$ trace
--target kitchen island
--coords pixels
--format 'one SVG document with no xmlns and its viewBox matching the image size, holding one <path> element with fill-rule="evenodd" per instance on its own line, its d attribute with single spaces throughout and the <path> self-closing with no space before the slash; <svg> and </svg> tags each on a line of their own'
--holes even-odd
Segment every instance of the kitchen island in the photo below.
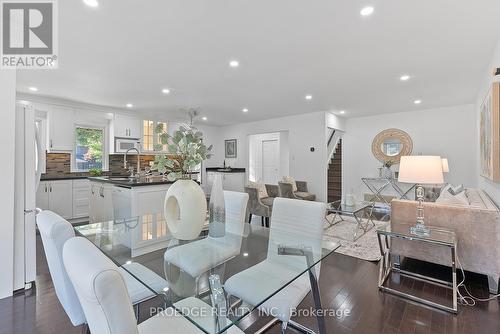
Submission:
<svg viewBox="0 0 500 334">
<path fill-rule="evenodd" d="M 132 217 L 138 218 L 136 223 L 141 224 L 141 228 L 135 228 L 123 232 L 123 240 L 119 241 L 132 250 L 132 257 L 166 247 L 170 238 L 163 212 L 164 198 L 173 181 L 164 180 L 161 176 L 132 179 L 125 177 L 89 177 L 90 185 L 90 210 L 89 219 L 91 224 L 104 221 L 115 221 L 120 224 L 122 220 Z"/>
</svg>

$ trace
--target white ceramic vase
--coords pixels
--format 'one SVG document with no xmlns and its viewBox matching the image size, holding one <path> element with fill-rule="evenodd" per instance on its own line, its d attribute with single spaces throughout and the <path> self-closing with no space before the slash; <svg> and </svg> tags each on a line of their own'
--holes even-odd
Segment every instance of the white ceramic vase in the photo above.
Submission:
<svg viewBox="0 0 500 334">
<path fill-rule="evenodd" d="M 175 239 L 184 240 L 193 240 L 199 236 L 206 219 L 207 206 L 205 194 L 200 186 L 195 182 L 191 180 L 178 180 L 171 185 L 166 194 L 164 205 L 164 215 L 169 229 Z"/>
</svg>

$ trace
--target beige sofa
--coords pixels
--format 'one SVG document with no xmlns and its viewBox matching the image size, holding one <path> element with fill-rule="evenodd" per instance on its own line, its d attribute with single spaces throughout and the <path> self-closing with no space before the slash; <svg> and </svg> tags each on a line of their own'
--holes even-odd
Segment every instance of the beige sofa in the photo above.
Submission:
<svg viewBox="0 0 500 334">
<path fill-rule="evenodd" d="M 469 205 L 454 205 L 434 203 L 424 203 L 426 221 L 427 225 L 454 230 L 458 241 L 457 252 L 459 260 L 465 270 L 488 275 L 490 293 L 498 293 L 500 272 L 500 214 L 498 208 L 488 195 L 481 189 L 465 189 Z M 429 245 L 423 246 L 416 243 L 393 239 L 391 246 L 391 253 L 439 264 L 450 265 L 450 251 L 439 246 Z M 416 217 L 416 201 L 392 200 L 391 226 L 401 223 L 414 224 Z"/>
</svg>

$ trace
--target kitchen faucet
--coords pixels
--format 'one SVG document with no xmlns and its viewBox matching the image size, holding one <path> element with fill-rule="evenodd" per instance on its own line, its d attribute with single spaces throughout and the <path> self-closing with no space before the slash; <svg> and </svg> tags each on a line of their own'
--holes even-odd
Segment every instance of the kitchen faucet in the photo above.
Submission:
<svg viewBox="0 0 500 334">
<path fill-rule="evenodd" d="M 133 147 L 127 150 L 124 155 L 124 162 L 123 160 L 124 168 L 126 169 L 128 168 L 127 155 L 131 150 L 135 150 L 137 153 L 137 174 L 141 173 L 140 172 L 140 159 L 141 155 L 139 150 L 137 148 Z M 131 168 L 131 176 L 133 176 L 133 168 Z"/>
</svg>

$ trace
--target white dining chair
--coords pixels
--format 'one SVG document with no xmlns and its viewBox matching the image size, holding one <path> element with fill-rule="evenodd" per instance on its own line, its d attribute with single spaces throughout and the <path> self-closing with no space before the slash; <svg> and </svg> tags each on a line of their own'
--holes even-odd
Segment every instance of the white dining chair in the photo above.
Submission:
<svg viewBox="0 0 500 334">
<path fill-rule="evenodd" d="M 65 269 L 62 256 L 63 246 L 67 240 L 75 237 L 75 232 L 73 226 L 63 218 L 57 214 L 49 210 L 45 210 L 38 214 L 36 220 L 41 237 L 51 277 L 53 282 L 57 297 L 74 326 L 78 326 L 86 322 L 84 314 Z M 119 270 L 125 280 L 132 304 L 136 305 L 137 317 L 139 312 L 138 306 L 141 302 L 149 299 L 155 296 L 155 294 L 130 274 L 129 272 L 139 277 L 148 279 L 148 286 L 155 286 L 160 290 L 168 284 L 164 279 L 149 269 L 137 263 L 125 264 L 127 270 L 120 268 Z"/>
<path fill-rule="evenodd" d="M 186 273 L 195 280 L 195 284 L 196 294 L 198 294 L 199 284 L 198 280 L 203 274 L 220 265 L 232 258 L 240 254 L 242 238 L 244 232 L 247 210 L 248 198 L 248 194 L 242 192 L 224 191 L 225 211 L 226 222 L 225 227 L 226 234 L 224 237 L 216 238 L 207 237 L 190 243 L 170 248 L 164 253 L 165 269 L 165 274 L 168 279 L 172 264 L 173 265 Z"/>
<path fill-rule="evenodd" d="M 232 276 L 224 284 L 224 289 L 229 295 L 240 299 L 251 305 L 258 305 L 261 301 L 270 296 L 282 286 L 287 286 L 261 305 L 259 309 L 265 313 L 279 319 L 282 323 L 282 333 L 286 331 L 288 323 L 303 329 L 304 327 L 291 321 L 291 315 L 311 289 L 309 277 L 307 272 L 303 274 L 297 279 L 293 280 L 308 267 L 305 257 L 278 255 L 278 246 L 285 245 L 299 247 L 303 246 L 312 248 L 315 260 L 322 253 L 322 243 L 323 225 L 326 208 L 324 203 L 282 198 L 276 198 L 272 214 L 272 223 L 270 229 L 267 258 L 256 265 Z M 317 280 L 321 270 L 319 262 L 314 268 Z"/>
<path fill-rule="evenodd" d="M 202 331 L 173 308 L 169 308 L 137 325 L 129 295 L 123 277 L 114 263 L 95 247 L 91 242 L 84 238 L 76 237 L 67 241 L 63 248 L 63 261 L 69 277 L 74 287 L 86 317 L 91 333 L 96 334 L 119 334 L 202 333 Z M 187 307 L 193 307 L 194 320 L 203 326 L 215 325 L 215 320 L 212 315 L 211 306 L 200 300 L 191 297 L 178 306 Z M 239 334 L 244 333 L 235 326 L 231 326 L 227 332 L 231 334 Z"/>
</svg>

